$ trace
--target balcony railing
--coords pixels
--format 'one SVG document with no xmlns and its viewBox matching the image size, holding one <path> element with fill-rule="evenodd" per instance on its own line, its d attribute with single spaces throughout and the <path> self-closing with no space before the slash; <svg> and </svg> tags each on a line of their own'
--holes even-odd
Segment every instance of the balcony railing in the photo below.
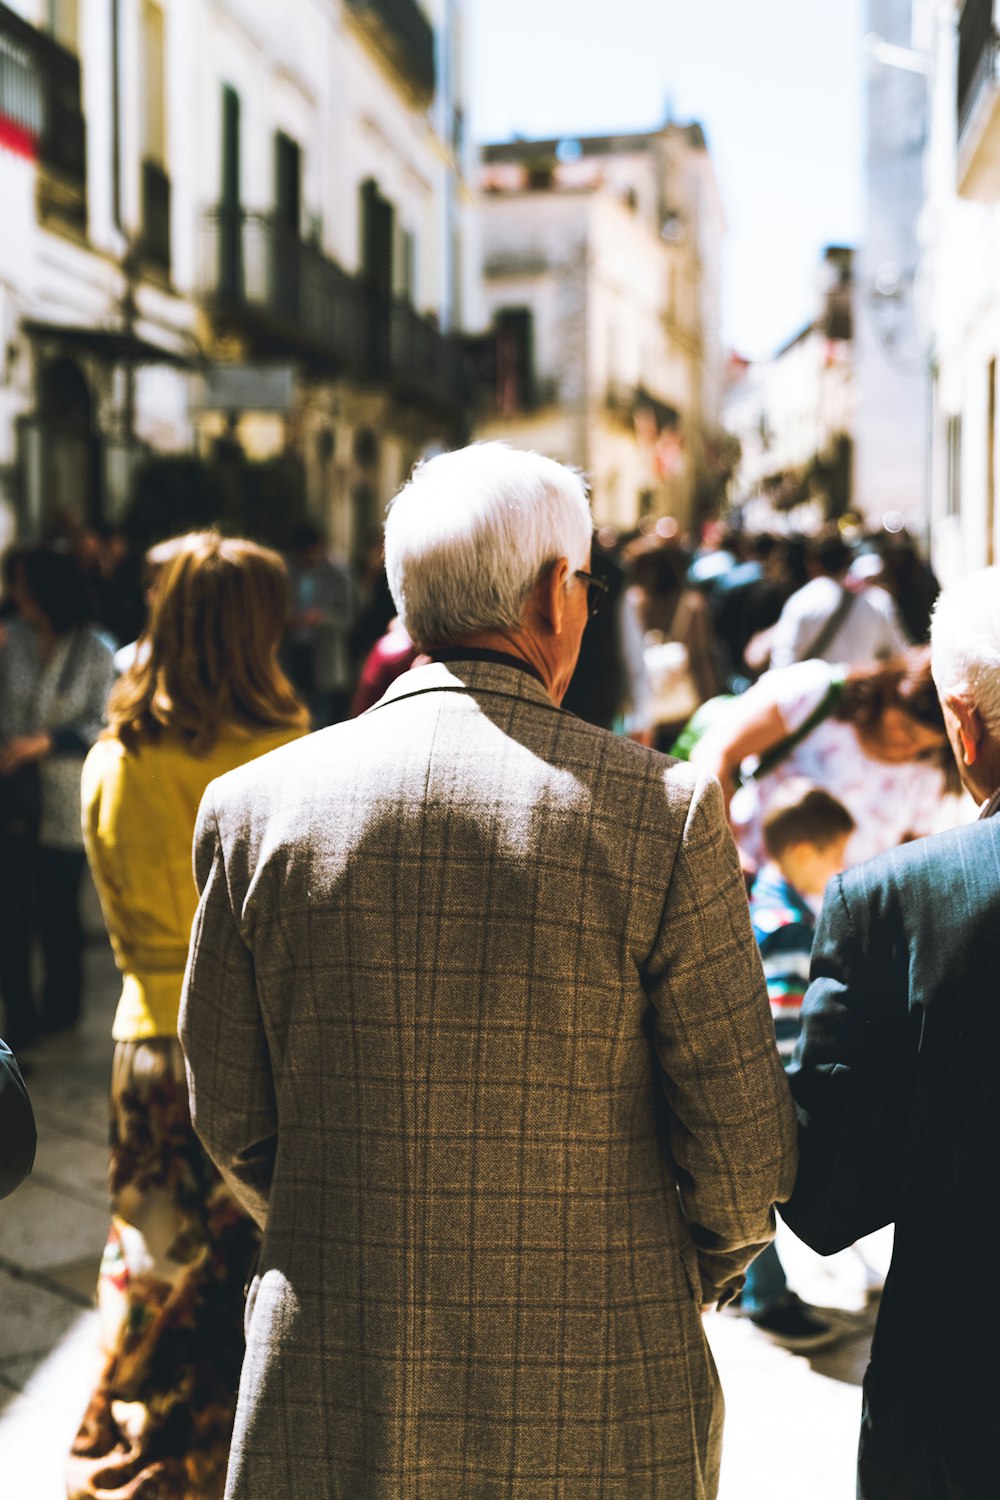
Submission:
<svg viewBox="0 0 1000 1500">
<path fill-rule="evenodd" d="M 218 318 L 247 326 L 258 344 L 286 353 L 310 353 L 348 368 L 358 368 L 364 360 L 364 311 L 361 290 L 341 269 L 272 216 L 233 208 L 214 209 L 204 217 L 200 285 L 205 302 Z"/>
<path fill-rule="evenodd" d="M 81 228 L 86 224 L 86 131 L 81 104 L 81 73 L 79 59 L 0 3 L 0 124 L 24 151 L 37 157 L 42 170 L 39 182 L 39 206 L 42 218 L 61 217 Z"/>
<path fill-rule="evenodd" d="M 434 96 L 436 81 L 434 30 L 415 0 L 346 0 L 348 10 L 364 29 L 378 48 L 392 63 L 415 94 L 426 103 Z"/>
<path fill-rule="evenodd" d="M 412 398 L 456 410 L 463 404 L 462 356 L 457 345 L 408 304 L 389 301 L 349 274 L 270 215 L 220 207 L 205 215 L 199 288 L 207 308 L 220 326 L 242 332 L 258 353 L 301 357 L 321 370 L 387 385 Z"/>
<path fill-rule="evenodd" d="M 960 135 L 967 124 L 984 85 L 994 77 L 997 51 L 997 33 L 994 20 L 994 0 L 965 0 L 959 23 L 958 94 L 958 122 Z"/>
<path fill-rule="evenodd" d="M 165 272 L 169 273 L 171 262 L 170 220 L 171 198 L 171 185 L 170 178 L 157 163 L 147 160 L 142 165 L 142 221 L 141 250 L 144 258 Z"/>
<path fill-rule="evenodd" d="M 456 408 L 464 403 L 463 363 L 461 351 L 453 341 L 445 338 L 433 322 L 418 314 L 413 307 L 405 303 L 393 303 L 390 312 L 389 379 L 405 392 L 412 394 L 423 392 L 431 396 L 439 405 Z"/>
</svg>

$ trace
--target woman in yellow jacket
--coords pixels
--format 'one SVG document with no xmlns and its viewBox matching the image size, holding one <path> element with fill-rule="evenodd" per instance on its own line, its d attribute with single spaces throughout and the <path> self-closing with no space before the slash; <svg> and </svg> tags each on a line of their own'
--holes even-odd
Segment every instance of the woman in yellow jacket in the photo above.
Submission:
<svg viewBox="0 0 1000 1500">
<path fill-rule="evenodd" d="M 210 532 L 184 536 L 157 581 L 146 639 L 108 701 L 109 729 L 86 758 L 82 782 L 84 839 L 123 984 L 114 1026 L 110 1181 L 113 1221 L 98 1284 L 108 1359 L 71 1452 L 69 1496 L 212 1500 L 222 1495 L 243 1351 L 243 1288 L 257 1245 L 257 1230 L 237 1205 L 192 1131 L 182 1055 L 176 1038 L 179 998 L 197 897 L 190 856 L 200 797 L 212 779 L 307 732 L 307 714 L 276 662 L 287 611 L 285 568 L 277 553 Z"/>
</svg>

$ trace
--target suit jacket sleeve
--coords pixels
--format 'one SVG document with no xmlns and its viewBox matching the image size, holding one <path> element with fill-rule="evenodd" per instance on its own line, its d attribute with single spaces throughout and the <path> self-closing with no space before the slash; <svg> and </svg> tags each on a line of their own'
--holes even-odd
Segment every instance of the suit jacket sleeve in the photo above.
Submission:
<svg viewBox="0 0 1000 1500">
<path fill-rule="evenodd" d="M 913 1050 L 907 1038 L 906 960 L 892 912 L 874 906 L 865 886 L 864 866 L 846 878 L 840 876 L 828 887 L 813 953 L 812 980 L 802 1010 L 802 1033 L 788 1074 L 799 1117 L 800 1166 L 795 1191 L 781 1214 L 797 1235 L 818 1252 L 831 1255 L 895 1219 L 895 1190 L 911 1086 Z M 894 950 L 903 953 L 902 967 L 891 962 Z"/>
<path fill-rule="evenodd" d="M 262 1227 L 265 1222 L 277 1141 L 277 1114 L 270 1055 L 257 994 L 253 961 L 237 922 L 228 882 L 223 846 L 210 788 L 203 799 L 195 832 L 195 874 L 201 898 L 193 926 L 180 1010 L 179 1035 L 186 1060 L 193 1127 L 239 1200 Z"/>
<path fill-rule="evenodd" d="M 774 1235 L 774 1205 L 792 1190 L 796 1163 L 795 1124 L 791 1098 L 777 1052 L 768 999 L 737 854 L 725 822 L 721 790 L 714 778 L 700 778 L 693 794 L 656 941 L 643 975 L 652 1007 L 653 1034 L 668 1105 L 668 1132 L 683 1208 L 697 1252 L 704 1302 L 726 1301 L 738 1291 L 744 1269 Z"/>
<path fill-rule="evenodd" d="M 36 1143 L 36 1129 L 30 1101 L 14 1057 L 4 1043 L 0 1040 L 0 1198 L 6 1197 L 15 1190 L 31 1171 L 34 1159 Z"/>
</svg>

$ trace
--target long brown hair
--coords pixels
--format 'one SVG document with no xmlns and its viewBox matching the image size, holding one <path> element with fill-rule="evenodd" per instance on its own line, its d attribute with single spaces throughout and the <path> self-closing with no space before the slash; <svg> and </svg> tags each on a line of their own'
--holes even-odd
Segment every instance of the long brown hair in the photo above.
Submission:
<svg viewBox="0 0 1000 1500">
<path fill-rule="evenodd" d="M 186 535 L 156 581 L 149 622 L 132 666 L 113 689 L 108 706 L 109 732 L 132 749 L 168 730 L 180 735 L 194 754 L 207 754 L 225 728 L 248 732 L 308 728 L 308 713 L 277 663 L 277 649 L 287 617 L 288 599 L 285 564 L 277 553 L 246 540 L 208 531 Z"/>
<path fill-rule="evenodd" d="M 884 712 L 891 707 L 899 708 L 926 727 L 945 733 L 943 714 L 931 673 L 931 655 L 929 646 L 910 648 L 901 656 L 865 667 L 851 668 L 836 713 L 837 718 L 850 722 L 861 732 L 876 730 Z"/>
<path fill-rule="evenodd" d="M 883 712 L 892 707 L 900 709 L 925 727 L 939 732 L 942 736 L 941 749 L 925 752 L 920 758 L 939 766 L 944 774 L 946 792 L 956 792 L 961 789 L 956 766 L 947 742 L 943 713 L 931 673 L 931 651 L 929 646 L 912 647 L 901 656 L 863 668 L 851 668 L 834 717 L 852 723 L 862 739 L 877 735 Z"/>
</svg>

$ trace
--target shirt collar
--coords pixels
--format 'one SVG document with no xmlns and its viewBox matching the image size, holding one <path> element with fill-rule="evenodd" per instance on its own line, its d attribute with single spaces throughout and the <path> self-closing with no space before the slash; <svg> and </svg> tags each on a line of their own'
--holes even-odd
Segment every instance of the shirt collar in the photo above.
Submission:
<svg viewBox="0 0 1000 1500">
<path fill-rule="evenodd" d="M 427 653 L 432 661 L 447 664 L 457 662 L 487 662 L 516 669 L 534 678 L 544 687 L 544 679 L 536 667 L 524 659 L 511 653 L 482 648 L 460 647 L 433 648 Z"/>
<path fill-rule="evenodd" d="M 990 818 L 1000 810 L 1000 788 L 998 788 L 991 797 L 986 800 L 981 806 L 979 818 L 984 819 Z"/>
</svg>

